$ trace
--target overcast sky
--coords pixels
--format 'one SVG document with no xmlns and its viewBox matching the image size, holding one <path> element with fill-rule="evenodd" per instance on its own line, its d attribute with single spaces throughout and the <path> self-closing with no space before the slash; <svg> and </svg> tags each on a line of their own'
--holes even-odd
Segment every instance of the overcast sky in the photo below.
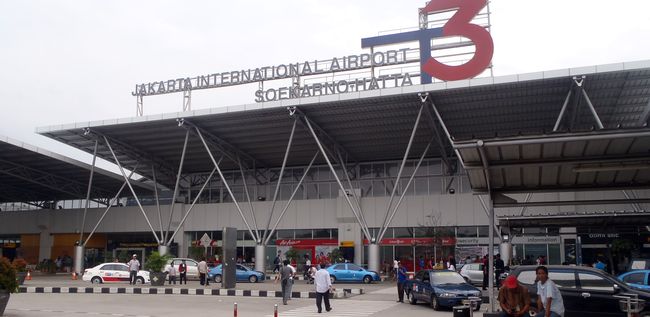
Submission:
<svg viewBox="0 0 650 317">
<path fill-rule="evenodd" d="M 89 162 L 89 156 L 83 156 L 64 145 L 35 134 L 35 127 L 135 116 L 136 100 L 131 94 L 134 84 L 307 60 L 325 60 L 337 56 L 363 53 L 359 40 L 386 30 L 417 27 L 417 9 L 425 4 L 425 0 L 235 1 L 167 1 L 62 1 L 0 0 L 0 113 L 3 120 L 0 126 L 0 134 Z M 650 59 L 650 1 L 553 0 L 537 1 L 513 0 L 494 0 L 491 4 L 492 35 L 495 44 L 494 71 L 495 76 L 583 66 Z M 192 109 L 253 103 L 256 85 L 194 92 Z M 182 93 L 164 96 L 145 97 L 145 115 L 182 110 Z"/>
</svg>

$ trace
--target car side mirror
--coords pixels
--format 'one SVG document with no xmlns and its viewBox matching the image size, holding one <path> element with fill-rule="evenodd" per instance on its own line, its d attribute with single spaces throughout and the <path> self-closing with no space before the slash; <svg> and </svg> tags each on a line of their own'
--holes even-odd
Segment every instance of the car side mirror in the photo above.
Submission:
<svg viewBox="0 0 650 317">
<path fill-rule="evenodd" d="M 613 289 L 614 293 L 616 293 L 620 291 L 621 289 L 619 285 L 617 284 L 613 284 Z"/>
</svg>

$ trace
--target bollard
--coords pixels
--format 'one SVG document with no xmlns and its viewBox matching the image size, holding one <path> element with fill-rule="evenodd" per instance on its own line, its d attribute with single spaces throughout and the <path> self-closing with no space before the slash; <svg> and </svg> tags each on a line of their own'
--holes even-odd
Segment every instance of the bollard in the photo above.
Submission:
<svg viewBox="0 0 650 317">
<path fill-rule="evenodd" d="M 278 306 L 276 303 L 274 306 L 274 317 L 278 317 Z"/>
<path fill-rule="evenodd" d="M 237 312 L 237 304 L 235 301 L 234 306 L 234 317 L 237 317 L 238 313 Z"/>
</svg>

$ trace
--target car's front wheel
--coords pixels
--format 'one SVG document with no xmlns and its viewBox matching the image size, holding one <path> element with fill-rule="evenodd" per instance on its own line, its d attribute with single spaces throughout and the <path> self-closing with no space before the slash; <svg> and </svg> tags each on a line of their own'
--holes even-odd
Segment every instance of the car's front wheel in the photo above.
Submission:
<svg viewBox="0 0 650 317">
<path fill-rule="evenodd" d="M 474 309 L 474 311 L 479 311 L 480 309 L 480 305 L 481 304 L 477 305 L 476 306 Z"/>
<path fill-rule="evenodd" d="M 144 284 L 145 282 L 144 278 L 142 277 L 137 277 L 136 280 L 136 284 Z"/>
<path fill-rule="evenodd" d="M 436 311 L 439 311 L 441 308 L 438 301 L 436 296 L 434 295 L 432 295 L 430 303 L 432 308 Z"/>
<path fill-rule="evenodd" d="M 252 275 L 248 277 L 250 278 L 248 279 L 250 283 L 256 283 L 258 281 L 258 277 L 256 275 Z"/>
<path fill-rule="evenodd" d="M 92 278 L 91 281 L 92 284 L 101 284 L 102 282 L 101 278 L 97 276 L 96 276 Z"/>
<path fill-rule="evenodd" d="M 217 283 L 221 283 L 222 281 L 222 276 L 220 275 L 215 275 L 214 278 L 214 282 Z"/>
<path fill-rule="evenodd" d="M 372 281 L 372 277 L 368 275 L 366 275 L 365 277 L 364 275 L 363 282 L 363 283 L 368 284 L 370 284 Z"/>
<path fill-rule="evenodd" d="M 413 292 L 407 292 L 406 295 L 408 299 L 410 304 L 415 305 L 417 304 L 417 300 L 415 299 L 414 294 L 411 293 Z"/>
</svg>

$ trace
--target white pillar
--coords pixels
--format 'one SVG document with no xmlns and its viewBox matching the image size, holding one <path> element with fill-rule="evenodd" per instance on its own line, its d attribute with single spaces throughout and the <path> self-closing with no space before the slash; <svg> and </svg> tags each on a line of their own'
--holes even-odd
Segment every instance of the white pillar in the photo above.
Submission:
<svg viewBox="0 0 650 317">
<path fill-rule="evenodd" d="M 368 246 L 368 270 L 377 272 L 379 275 L 380 269 L 380 249 L 378 244 L 376 243 L 370 243 Z"/>
<path fill-rule="evenodd" d="M 83 272 L 84 264 L 84 247 L 80 245 L 76 245 L 74 249 L 74 273 L 75 271 L 78 275 Z"/>
<path fill-rule="evenodd" d="M 158 251 L 161 256 L 164 255 L 168 254 L 169 250 L 167 249 L 169 249 L 167 245 L 159 245 L 158 247 Z"/>
<path fill-rule="evenodd" d="M 262 272 L 266 272 L 266 246 L 262 244 L 256 244 L 255 247 L 255 270 L 258 271 Z"/>
</svg>

